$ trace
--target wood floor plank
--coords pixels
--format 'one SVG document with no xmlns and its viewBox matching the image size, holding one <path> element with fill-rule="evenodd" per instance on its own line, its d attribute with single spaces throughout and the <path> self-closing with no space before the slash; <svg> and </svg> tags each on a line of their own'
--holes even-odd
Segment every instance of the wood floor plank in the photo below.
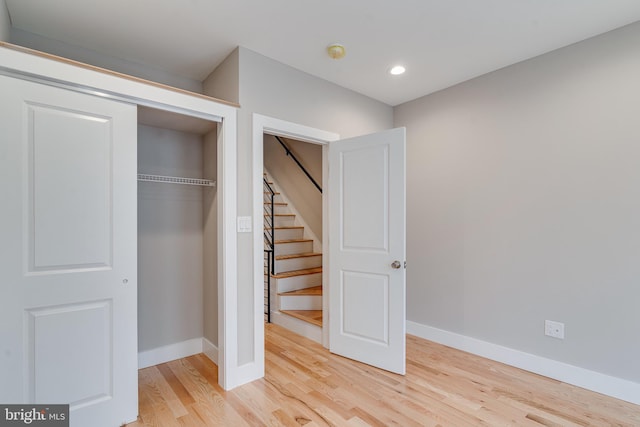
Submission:
<svg viewBox="0 0 640 427">
<path fill-rule="evenodd" d="M 193 400 L 182 399 L 176 394 L 175 390 L 167 380 L 165 376 L 162 373 L 163 366 L 157 366 L 158 369 L 149 371 L 150 378 L 161 396 L 163 402 L 171 411 L 174 417 L 178 418 L 188 414 L 188 410 L 184 407 L 191 404 Z M 182 388 L 184 392 L 188 394 L 184 388 Z"/>
<path fill-rule="evenodd" d="M 157 371 L 167 383 L 175 397 L 179 400 L 183 407 L 191 405 L 195 402 L 193 398 L 189 393 L 184 386 L 175 376 L 169 367 L 165 364 L 157 365 Z M 186 412 L 180 415 L 181 416 L 186 414 Z"/>
<path fill-rule="evenodd" d="M 169 426 L 197 427 L 208 426 L 283 426 L 287 427 L 366 426 L 429 426 L 433 427 L 496 426 L 564 427 L 607 426 L 640 427 L 640 406 L 621 401 L 411 336 L 407 336 L 407 376 L 400 376 L 334 355 L 318 344 L 275 325 L 267 325 L 265 329 L 265 378 L 228 391 L 223 391 L 217 383 L 217 367 L 205 356 L 201 354 L 139 371 L 140 418 L 132 427 Z"/>
<path fill-rule="evenodd" d="M 153 421 L 153 425 L 173 427 L 180 426 L 176 419 L 176 413 L 182 415 L 184 412 L 178 408 L 175 412 L 171 408 L 177 406 L 172 404 L 176 400 L 175 394 L 167 392 L 171 389 L 165 384 L 161 386 L 161 376 L 156 368 L 152 367 L 145 370 L 143 377 L 144 381 L 139 388 L 145 399 L 146 409 L 140 413 L 146 423 Z"/>
</svg>

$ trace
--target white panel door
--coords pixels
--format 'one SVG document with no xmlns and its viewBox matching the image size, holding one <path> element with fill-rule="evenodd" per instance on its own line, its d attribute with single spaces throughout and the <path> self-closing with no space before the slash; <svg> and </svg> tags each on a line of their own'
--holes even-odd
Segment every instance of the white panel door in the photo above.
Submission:
<svg viewBox="0 0 640 427">
<path fill-rule="evenodd" d="M 405 128 L 401 128 L 330 143 L 329 150 L 329 303 L 330 350 L 335 353 L 400 374 L 405 374 L 405 234 Z"/>
<path fill-rule="evenodd" d="M 135 106 L 0 75 L 0 126 L 1 132 L 0 157 L 0 326 L 0 403 L 70 404 L 71 426 L 115 426 L 137 418 L 137 344 L 136 153 L 137 123 Z"/>
</svg>

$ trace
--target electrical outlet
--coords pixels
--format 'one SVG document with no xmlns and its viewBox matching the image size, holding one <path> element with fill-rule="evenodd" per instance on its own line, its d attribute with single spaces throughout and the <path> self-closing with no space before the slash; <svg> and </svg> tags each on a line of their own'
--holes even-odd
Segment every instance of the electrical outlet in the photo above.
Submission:
<svg viewBox="0 0 640 427">
<path fill-rule="evenodd" d="M 545 320 L 545 335 L 548 336 L 560 339 L 564 339 L 564 323 L 549 320 Z"/>
</svg>

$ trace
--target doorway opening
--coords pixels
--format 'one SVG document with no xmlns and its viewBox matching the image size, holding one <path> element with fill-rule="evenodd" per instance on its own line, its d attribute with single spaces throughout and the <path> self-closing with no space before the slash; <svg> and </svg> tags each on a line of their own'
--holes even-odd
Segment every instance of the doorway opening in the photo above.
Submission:
<svg viewBox="0 0 640 427">
<path fill-rule="evenodd" d="M 217 161 L 219 122 L 146 107 L 138 106 L 138 115 L 138 337 L 139 367 L 143 368 L 203 351 L 213 362 L 218 363 L 218 232 L 219 224 L 217 188 L 218 174 Z"/>
<path fill-rule="evenodd" d="M 264 376 L 264 248 L 264 134 L 322 145 L 322 189 L 322 237 L 323 247 L 322 266 L 323 316 L 322 345 L 337 354 L 401 374 L 405 372 L 405 272 L 402 267 L 405 256 L 405 128 L 393 129 L 338 141 L 339 135 L 281 120 L 253 114 L 253 131 L 252 138 L 253 158 L 252 167 L 254 279 L 254 324 L 253 360 L 250 369 L 254 379 Z M 328 313 L 331 306 L 336 311 Z M 331 178 L 328 172 L 331 162 Z"/>
<path fill-rule="evenodd" d="M 328 143 L 340 139 L 337 134 L 253 113 L 253 130 L 252 137 L 253 159 L 252 167 L 253 195 L 253 227 L 254 269 L 254 295 L 253 326 L 255 331 L 253 344 L 254 354 L 252 370 L 252 378 L 258 378 L 264 376 L 264 301 L 265 297 L 264 284 L 264 238 L 265 229 L 263 221 L 264 217 L 264 143 L 265 135 L 276 136 L 305 143 L 319 144 L 322 148 L 322 181 L 320 185 L 323 189 L 327 188 L 328 170 Z M 322 278 L 323 295 L 322 300 L 322 324 L 328 325 L 328 288 L 326 274 Z M 327 207 L 328 192 L 324 190 L 322 196 L 322 221 L 327 221 Z M 328 271 L 328 252 L 325 244 L 322 253 L 322 271 Z M 323 346 L 328 348 L 329 342 L 328 327 L 323 327 L 321 335 Z M 317 236 L 320 242 L 326 241 L 328 227 L 323 223 L 322 230 L 322 236 Z"/>
<path fill-rule="evenodd" d="M 265 321 L 277 324 L 322 344 L 323 312 L 323 273 L 322 269 L 323 189 L 321 185 L 323 173 L 323 149 L 321 145 L 264 133 L 263 154 L 263 200 Z"/>
</svg>

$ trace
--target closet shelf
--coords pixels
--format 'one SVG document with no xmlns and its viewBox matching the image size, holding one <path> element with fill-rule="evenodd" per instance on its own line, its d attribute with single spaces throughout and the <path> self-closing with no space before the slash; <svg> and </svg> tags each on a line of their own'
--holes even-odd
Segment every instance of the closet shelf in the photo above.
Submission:
<svg viewBox="0 0 640 427">
<path fill-rule="evenodd" d="M 188 185 L 195 185 L 200 186 L 215 187 L 216 182 L 211 180 L 195 178 L 177 177 L 156 175 L 144 174 L 138 174 L 138 181 L 168 183 Z"/>
</svg>

